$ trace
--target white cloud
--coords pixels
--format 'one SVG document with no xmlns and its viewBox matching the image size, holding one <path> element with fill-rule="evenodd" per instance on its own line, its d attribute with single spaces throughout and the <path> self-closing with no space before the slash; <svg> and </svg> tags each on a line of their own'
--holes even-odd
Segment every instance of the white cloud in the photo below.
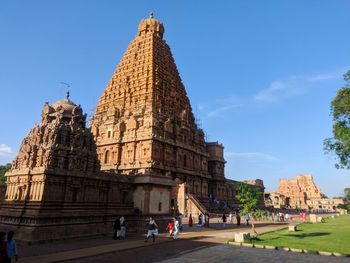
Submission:
<svg viewBox="0 0 350 263">
<path fill-rule="evenodd" d="M 267 87 L 263 89 L 253 96 L 253 101 L 263 103 L 269 103 L 278 101 L 286 98 L 295 96 L 300 95 L 305 93 L 310 89 L 318 87 L 320 82 L 334 79 L 341 78 L 342 74 L 339 72 L 334 73 L 330 73 L 311 75 L 300 75 L 292 76 L 283 80 L 276 80 L 271 82 Z"/>
<path fill-rule="evenodd" d="M 315 75 L 308 78 L 308 81 L 312 81 L 310 82 L 316 81 L 320 81 L 334 79 L 338 78 L 338 77 L 342 75 L 328 74 L 317 74 L 319 75 Z"/>
<path fill-rule="evenodd" d="M 279 99 L 288 97 L 302 93 L 302 91 L 296 88 L 294 84 L 290 82 L 274 81 L 267 88 L 262 90 L 252 98 L 256 101 L 263 102 L 273 102 L 279 100 Z"/>
<path fill-rule="evenodd" d="M 250 158 L 259 158 L 267 160 L 275 161 L 279 160 L 278 158 L 269 154 L 262 153 L 258 152 L 225 152 L 225 157 L 233 157 Z"/>
<path fill-rule="evenodd" d="M 218 99 L 213 98 L 209 103 L 203 104 L 198 104 L 197 107 L 203 119 L 208 119 L 222 115 L 226 115 L 235 109 L 247 106 L 249 107 L 257 105 L 273 103 L 292 97 L 299 96 L 306 93 L 315 88 L 326 87 L 321 83 L 328 81 L 342 78 L 343 69 L 339 69 L 333 72 L 310 75 L 296 75 L 288 77 L 284 79 L 272 81 L 267 87 L 261 90 L 254 95 L 247 99 L 241 98 L 234 96 L 229 96 L 224 98 Z"/>
<path fill-rule="evenodd" d="M 14 156 L 13 150 L 8 146 L 5 144 L 0 144 L 0 164 L 4 164 L 9 163 L 13 160 Z"/>
<path fill-rule="evenodd" d="M 218 115 L 220 113 L 231 110 L 231 109 L 236 108 L 242 106 L 242 104 L 227 104 L 229 105 L 225 105 L 217 108 L 210 111 L 206 114 L 206 117 L 211 118 L 209 117 L 214 117 Z"/>
<path fill-rule="evenodd" d="M 235 97 L 229 97 L 228 98 L 216 99 L 211 102 L 211 103 L 204 105 L 206 104 L 200 104 L 197 106 L 199 111 L 201 111 L 205 119 L 206 118 L 210 118 L 215 117 L 224 112 L 230 111 L 235 108 L 237 108 L 243 106 L 243 104 Z"/>
<path fill-rule="evenodd" d="M 0 144 L 0 154 L 3 155 L 12 154 L 13 152 L 11 148 L 5 144 Z"/>
</svg>

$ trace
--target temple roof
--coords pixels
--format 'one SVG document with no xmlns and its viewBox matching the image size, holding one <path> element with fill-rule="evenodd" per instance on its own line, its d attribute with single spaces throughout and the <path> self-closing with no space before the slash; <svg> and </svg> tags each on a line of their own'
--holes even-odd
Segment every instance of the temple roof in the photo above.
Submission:
<svg viewBox="0 0 350 263">
<path fill-rule="evenodd" d="M 54 103 L 53 103 L 51 107 L 56 111 L 57 111 L 61 109 L 63 110 L 63 114 L 68 117 L 72 116 L 73 111 L 78 105 L 77 106 L 74 102 L 69 99 L 69 92 L 67 92 L 66 98 L 59 100 Z"/>
<path fill-rule="evenodd" d="M 164 28 L 163 24 L 154 18 L 153 13 L 151 13 L 149 17 L 149 18 L 141 20 L 141 21 L 138 27 L 138 34 L 140 35 L 143 33 L 153 32 L 154 33 L 162 38 L 164 33 Z"/>
</svg>

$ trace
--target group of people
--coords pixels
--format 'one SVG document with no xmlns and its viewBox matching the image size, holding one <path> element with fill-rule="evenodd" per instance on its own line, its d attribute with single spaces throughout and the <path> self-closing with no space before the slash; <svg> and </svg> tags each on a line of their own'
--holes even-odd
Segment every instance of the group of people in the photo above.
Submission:
<svg viewBox="0 0 350 263">
<path fill-rule="evenodd" d="M 14 257 L 17 262 L 18 258 L 18 253 L 17 249 L 16 242 L 14 239 L 14 233 L 13 231 L 9 231 L 7 234 L 7 236 L 5 232 L 0 232 L 0 263 L 11 263 L 11 261 Z"/>
<path fill-rule="evenodd" d="M 167 226 L 167 230 L 168 230 L 171 238 L 173 239 L 177 239 L 179 235 L 179 233 L 182 228 L 182 215 L 180 214 L 178 215 L 168 222 Z M 125 239 L 126 237 L 126 221 L 123 215 L 122 217 L 117 217 L 114 223 L 114 232 L 113 239 Z M 156 222 L 152 216 L 151 216 L 148 221 L 147 226 L 147 233 L 145 241 L 147 243 L 151 236 L 153 241 L 154 242 L 155 242 L 155 238 L 158 234 L 158 226 Z"/>
<path fill-rule="evenodd" d="M 168 223 L 166 227 L 166 229 L 169 233 L 169 237 L 174 240 L 179 238 L 180 231 L 182 230 L 182 214 L 178 214 L 178 215 L 171 219 Z M 148 228 L 145 242 L 149 242 L 147 241 L 151 236 L 154 243 L 158 234 L 158 226 L 156 222 L 153 217 L 150 217 L 149 220 L 148 224 Z"/>
<path fill-rule="evenodd" d="M 278 212 L 273 212 L 272 214 L 271 212 L 271 217 L 272 221 L 279 222 L 287 222 L 291 220 L 291 218 L 289 214 L 288 213 Z"/>
<path fill-rule="evenodd" d="M 178 217 L 175 217 L 168 222 L 166 229 L 168 230 L 170 238 L 175 239 L 177 239 L 179 236 L 180 231 L 182 228 L 182 221 L 180 216 L 176 216 Z"/>
<path fill-rule="evenodd" d="M 197 226 L 202 227 L 204 226 L 205 228 L 209 228 L 209 215 L 210 214 L 206 213 L 203 215 L 201 212 L 198 216 L 198 222 Z M 191 215 L 190 216 L 191 218 Z"/>
<path fill-rule="evenodd" d="M 182 216 L 183 215 L 179 214 L 167 222 L 167 225 L 166 229 L 169 233 L 170 238 L 175 239 L 179 238 L 179 234 L 182 229 Z M 125 218 L 122 216 L 116 219 L 114 223 L 114 234 L 113 239 L 125 239 L 126 235 L 126 223 Z M 158 234 L 158 226 L 156 222 L 152 216 L 148 219 L 147 228 L 147 233 L 145 241 L 146 243 L 152 237 L 153 242 L 155 242 L 155 238 Z M 198 222 L 197 226 L 209 228 L 209 214 L 205 213 L 205 214 L 200 213 L 198 216 Z M 230 210 L 229 217 L 229 223 L 233 224 L 234 218 L 235 216 L 237 226 L 240 226 L 241 222 L 241 217 L 238 209 Z M 221 217 L 224 229 L 227 222 L 227 217 L 225 213 Z M 245 215 L 244 218 L 247 226 L 251 218 L 250 215 Z M 188 224 L 191 228 L 193 221 L 192 214 L 190 214 Z"/>
<path fill-rule="evenodd" d="M 179 214 L 169 221 L 166 227 L 166 229 L 169 233 L 170 238 L 175 239 L 173 240 L 178 239 L 180 231 L 181 229 L 182 231 L 182 216 L 183 215 Z M 151 236 L 154 243 L 155 241 L 155 236 L 158 235 L 158 226 L 155 221 L 153 217 L 150 217 L 149 220 L 148 225 L 148 229 L 145 242 L 149 242 L 148 241 Z"/>
<path fill-rule="evenodd" d="M 239 213 L 239 210 L 236 209 L 233 213 L 233 211 L 230 211 L 229 216 L 229 223 L 232 224 L 234 223 L 234 217 L 236 218 L 236 222 L 237 226 L 240 226 L 241 222 L 241 217 Z M 223 227 L 224 228 L 226 227 L 227 219 L 227 217 L 225 213 L 223 213 L 221 219 L 222 219 Z M 246 223 L 246 225 L 250 225 L 249 224 L 250 219 L 251 219 L 249 214 L 246 214 L 244 217 L 244 219 Z"/>
<path fill-rule="evenodd" d="M 114 223 L 114 234 L 113 239 L 125 239 L 126 237 L 126 221 L 124 217 L 125 216 L 120 216 L 122 217 L 117 217 Z"/>
<path fill-rule="evenodd" d="M 241 217 L 240 213 L 238 209 L 234 209 L 236 210 L 232 210 L 229 212 L 228 219 L 229 223 L 232 224 L 234 223 L 234 217 L 236 220 L 237 227 L 241 225 Z M 223 227 L 224 228 L 226 227 L 227 219 L 227 217 L 225 213 L 224 213 L 221 218 L 222 219 Z M 246 225 L 249 225 L 250 218 L 250 214 L 249 216 L 248 214 L 244 216 L 244 220 L 246 223 Z"/>
</svg>

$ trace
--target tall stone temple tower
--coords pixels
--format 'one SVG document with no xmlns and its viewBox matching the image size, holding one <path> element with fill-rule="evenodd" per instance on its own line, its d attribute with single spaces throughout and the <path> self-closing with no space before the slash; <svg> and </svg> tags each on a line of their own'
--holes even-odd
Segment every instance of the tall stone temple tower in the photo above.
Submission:
<svg viewBox="0 0 350 263">
<path fill-rule="evenodd" d="M 191 106 L 169 47 L 163 38 L 164 32 L 164 26 L 151 15 L 148 19 L 142 20 L 139 25 L 136 37 L 131 41 L 116 70 L 100 98 L 91 123 L 91 128 L 96 140 L 98 154 L 102 170 L 131 175 L 137 175 L 136 182 L 153 183 L 160 185 L 174 185 L 174 179 L 177 179 L 176 183 L 187 183 L 183 190 L 200 198 L 209 198 L 209 181 L 211 177 L 208 171 L 208 164 L 209 156 L 208 147 L 221 149 L 221 155 L 213 161 L 213 166 L 221 166 L 222 180 L 224 163 L 222 147 L 219 143 L 206 144 L 203 131 L 197 127 L 192 111 Z M 136 189 L 136 193 L 140 196 L 139 207 L 144 212 L 149 210 L 143 207 L 151 189 L 144 186 Z"/>
<path fill-rule="evenodd" d="M 24 140 L 11 169 L 7 174 L 7 189 L 0 213 L 0 229 L 21 229 L 17 239 L 29 241 L 37 241 L 108 232 L 117 215 L 126 215 L 130 229 L 143 228 L 145 216 L 156 216 L 159 223 L 166 222 L 173 213 L 179 212 L 186 216 L 221 211 L 238 206 L 234 198 L 236 181 L 226 179 L 224 173 L 223 145 L 216 142 L 205 142 L 203 131 L 197 127 L 187 95 L 169 47 L 163 38 L 164 26 L 152 16 L 140 22 L 136 36 L 131 42 L 99 100 L 89 128 L 85 127 L 85 119 L 81 107 L 72 102 L 68 97 L 51 105 L 45 103 L 40 124 L 35 126 Z M 262 181 L 258 186 L 263 189 Z"/>
<path fill-rule="evenodd" d="M 112 77 L 99 100 L 91 125 L 92 131 L 95 137 L 102 170 L 111 170 L 125 174 L 149 174 L 166 178 L 171 178 L 188 175 L 193 175 L 208 178 L 208 156 L 203 131 L 196 126 L 190 103 L 169 47 L 163 38 L 164 26 L 151 16 L 142 21 L 139 26 L 137 36 L 132 40 Z"/>
</svg>

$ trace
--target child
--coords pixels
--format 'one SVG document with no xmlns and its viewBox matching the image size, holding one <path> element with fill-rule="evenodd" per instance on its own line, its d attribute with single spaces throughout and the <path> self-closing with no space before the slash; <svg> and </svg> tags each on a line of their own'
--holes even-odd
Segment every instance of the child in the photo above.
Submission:
<svg viewBox="0 0 350 263">
<path fill-rule="evenodd" d="M 174 236 L 173 235 L 174 229 L 174 221 L 172 220 L 170 220 L 167 225 L 167 228 L 166 228 L 169 232 L 170 237 Z"/>
</svg>

